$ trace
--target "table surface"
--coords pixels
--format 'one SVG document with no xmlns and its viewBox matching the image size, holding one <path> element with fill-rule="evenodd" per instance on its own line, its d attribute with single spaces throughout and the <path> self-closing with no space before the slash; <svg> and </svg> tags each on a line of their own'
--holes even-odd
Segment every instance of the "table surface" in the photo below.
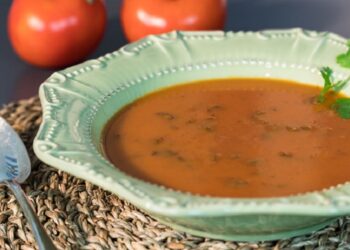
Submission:
<svg viewBox="0 0 350 250">
<path fill-rule="evenodd" d="M 228 0 L 228 18 L 225 30 L 255 30 L 275 28 L 284 28 L 299 27 L 321 31 L 331 31 L 337 33 L 346 37 L 350 37 L 350 15 L 348 15 L 350 8 L 350 1 L 346 0 L 235 0 Z M 7 34 L 7 16 L 12 0 L 1 0 L 0 7 L 0 105 L 12 101 L 32 96 L 37 94 L 39 85 L 54 71 L 40 69 L 29 65 L 21 61 L 12 50 Z M 105 0 L 108 13 L 108 21 L 106 33 L 100 45 L 94 53 L 88 58 L 94 58 L 117 49 L 126 44 L 120 25 L 118 13 L 120 5 L 120 0 Z"/>
</svg>

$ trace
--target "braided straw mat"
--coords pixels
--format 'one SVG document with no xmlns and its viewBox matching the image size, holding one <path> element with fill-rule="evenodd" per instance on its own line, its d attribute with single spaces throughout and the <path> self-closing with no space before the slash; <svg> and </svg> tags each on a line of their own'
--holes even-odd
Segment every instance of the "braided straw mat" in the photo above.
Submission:
<svg viewBox="0 0 350 250">
<path fill-rule="evenodd" d="M 22 185 L 45 228 L 59 249 L 133 249 L 137 250 L 152 249 L 169 249 L 173 250 L 188 249 L 211 249 L 215 250 L 232 249 L 248 250 L 253 249 L 343 249 L 350 249 L 350 217 L 340 219 L 332 225 L 311 235 L 302 236 L 286 240 L 255 243 L 228 242 L 197 237 L 176 231 L 160 223 L 138 210 L 130 204 L 92 184 L 76 178 L 46 165 L 37 159 L 32 150 L 32 143 L 41 120 L 41 107 L 37 97 L 9 104 L 0 109 L 0 116 L 4 117 L 16 130 L 20 135 L 27 147 L 32 161 L 32 173 L 29 179 Z M 30 229 L 14 197 L 5 186 L 0 185 L 0 249 L 37 249 L 36 244 Z"/>
</svg>

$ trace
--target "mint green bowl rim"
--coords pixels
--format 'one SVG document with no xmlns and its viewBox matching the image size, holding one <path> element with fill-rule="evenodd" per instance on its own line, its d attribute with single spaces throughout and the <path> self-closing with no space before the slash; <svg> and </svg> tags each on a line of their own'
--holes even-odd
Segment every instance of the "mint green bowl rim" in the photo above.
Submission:
<svg viewBox="0 0 350 250">
<path fill-rule="evenodd" d="M 52 109 L 60 105 L 48 97 L 50 94 L 46 88 L 54 84 L 65 84 L 68 78 L 103 69 L 114 56 L 126 56 L 133 51 L 139 53 L 144 49 L 151 45 L 151 41 L 160 40 L 167 36 L 176 39 L 182 39 L 186 38 L 190 40 L 201 39 L 215 39 L 223 37 L 227 39 L 237 36 L 266 36 L 270 34 L 280 37 L 287 34 L 295 34 L 308 38 L 330 39 L 339 45 L 342 51 L 346 50 L 346 39 L 332 33 L 310 31 L 297 28 L 282 30 L 268 30 L 256 32 L 174 32 L 159 36 L 150 36 L 137 42 L 127 45 L 120 50 L 106 55 L 94 60 L 90 60 L 83 63 L 53 74 L 40 88 L 39 94 L 43 108 L 43 121 L 34 142 L 34 150 L 37 156 L 46 163 L 59 169 L 98 185 L 122 197 L 142 209 L 158 214 L 170 216 L 217 216 L 257 214 L 278 214 L 318 216 L 327 216 L 332 217 L 350 214 L 350 182 L 319 191 L 290 196 L 273 198 L 219 198 L 200 196 L 184 193 L 141 181 L 129 176 L 114 168 L 98 169 L 88 162 L 84 162 L 84 152 L 78 152 L 81 156 L 81 160 L 70 160 L 69 157 L 60 156 L 59 142 L 56 142 L 54 136 L 50 137 L 50 127 L 54 130 L 56 125 L 52 126 Z M 346 76 L 349 72 L 337 66 L 334 61 L 330 65 Z M 101 163 L 111 165 L 106 159 L 100 159 L 101 155 L 96 155 Z M 98 110 L 99 104 L 89 106 L 90 108 Z M 119 180 L 110 175 L 118 173 Z M 55 150 L 57 154 L 49 153 Z M 144 188 L 151 193 L 145 193 Z M 100 99 L 101 104 L 106 100 Z M 62 148 L 61 153 L 65 150 L 70 151 Z"/>
</svg>

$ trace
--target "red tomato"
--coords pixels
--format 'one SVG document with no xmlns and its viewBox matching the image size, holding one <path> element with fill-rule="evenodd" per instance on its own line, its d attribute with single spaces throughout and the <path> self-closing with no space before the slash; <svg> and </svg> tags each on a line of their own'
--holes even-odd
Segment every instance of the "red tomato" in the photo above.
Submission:
<svg viewBox="0 0 350 250">
<path fill-rule="evenodd" d="M 226 0 L 124 0 L 121 11 L 121 20 L 125 35 L 129 41 L 134 41 L 150 34 L 158 34 L 175 30 L 214 30 L 223 29 L 226 17 Z"/>
<path fill-rule="evenodd" d="M 43 67 L 61 67 L 74 64 L 83 59 L 96 48 L 103 36 L 106 24 L 106 12 L 103 0 L 14 0 L 11 7 L 8 18 L 8 29 L 9 35 L 13 48 L 20 57 L 26 61 L 32 64 Z"/>
</svg>

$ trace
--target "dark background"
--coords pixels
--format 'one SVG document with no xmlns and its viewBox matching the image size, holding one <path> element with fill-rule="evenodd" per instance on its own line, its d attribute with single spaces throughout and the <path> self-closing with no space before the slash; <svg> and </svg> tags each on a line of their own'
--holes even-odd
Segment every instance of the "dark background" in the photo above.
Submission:
<svg viewBox="0 0 350 250">
<path fill-rule="evenodd" d="M 300 27 L 314 30 L 335 32 L 346 37 L 350 37 L 350 0 L 228 0 L 229 4 L 227 25 L 225 30 L 255 30 L 273 28 L 281 28 Z M 39 86 L 53 71 L 39 69 L 22 62 L 14 53 L 9 42 L 7 35 L 7 14 L 11 4 L 12 0 L 0 0 L 0 106 L 7 102 L 36 95 Z M 119 21 L 118 12 L 120 4 L 120 0 L 106 0 L 108 15 L 108 24 L 105 36 L 99 47 L 89 58 L 93 58 L 115 50 L 126 43 L 122 33 Z"/>
</svg>

